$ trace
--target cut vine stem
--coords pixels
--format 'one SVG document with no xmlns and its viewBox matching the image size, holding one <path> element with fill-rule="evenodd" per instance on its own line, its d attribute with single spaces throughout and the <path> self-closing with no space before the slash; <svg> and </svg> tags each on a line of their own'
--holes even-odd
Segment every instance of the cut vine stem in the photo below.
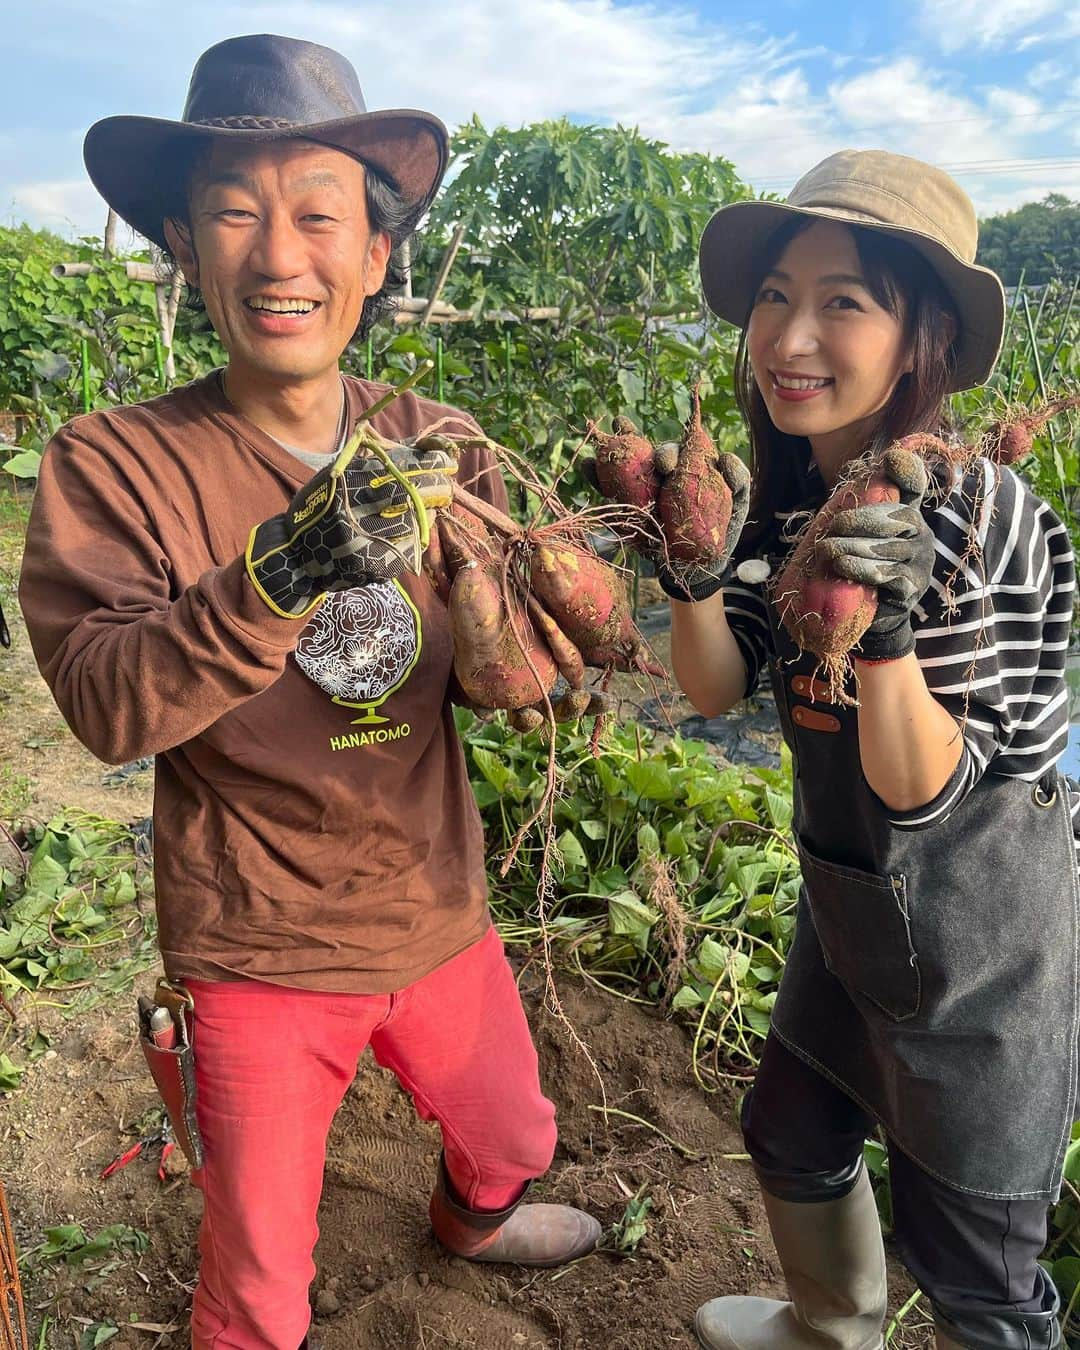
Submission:
<svg viewBox="0 0 1080 1350">
<path fill-rule="evenodd" d="M 492 530 L 506 538 L 519 539 L 525 536 L 525 529 L 498 508 L 477 497 L 455 483 L 452 490 L 454 503 L 489 526 Z"/>
</svg>

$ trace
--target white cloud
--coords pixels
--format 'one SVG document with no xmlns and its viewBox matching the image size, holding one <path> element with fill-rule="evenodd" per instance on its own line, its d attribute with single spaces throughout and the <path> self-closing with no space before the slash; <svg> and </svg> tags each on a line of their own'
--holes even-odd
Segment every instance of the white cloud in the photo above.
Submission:
<svg viewBox="0 0 1080 1350">
<path fill-rule="evenodd" d="M 1003 176 L 998 180 L 991 178 L 979 180 L 976 201 L 980 218 L 1016 209 L 1028 202 L 1039 202 L 1052 192 L 1080 201 L 1080 174 L 1073 170 L 1067 173 L 1040 176 L 1036 170 L 1022 177 Z M 964 181 L 964 186 L 971 192 L 973 184 Z"/>
<path fill-rule="evenodd" d="M 623 122 L 677 147 L 725 154 L 754 186 L 782 192 L 824 155 L 848 146 L 880 146 L 946 165 L 1047 155 L 1065 150 L 1080 133 L 1080 121 L 1060 105 L 1080 100 L 1073 70 L 1061 55 L 1037 64 L 1014 82 L 978 86 L 955 69 L 935 70 L 907 55 L 887 59 L 866 55 L 800 47 L 796 33 L 713 22 L 695 11 L 690 0 L 665 9 L 655 0 L 536 0 L 528 6 L 508 6 L 504 0 L 476 0 L 467 8 L 414 0 L 404 35 L 398 0 L 366 0 L 362 9 L 342 0 L 278 0 L 252 5 L 242 0 L 188 0 L 183 28 L 172 37 L 150 80 L 140 49 L 158 41 L 162 12 L 137 0 L 108 0 L 108 23 L 88 24 L 82 0 L 51 0 L 50 9 L 66 12 L 96 100 L 88 121 L 117 110 L 177 117 L 190 67 L 198 53 L 226 36 L 254 30 L 299 35 L 340 49 L 356 66 L 370 107 L 411 106 L 431 109 L 452 126 L 477 113 L 487 125 L 521 123 L 566 115 L 604 123 Z M 0 138 L 0 207 L 73 233 L 101 231 L 105 209 L 81 175 L 81 131 L 51 132 L 40 153 L 27 152 L 21 132 Z M 967 45 L 986 46 L 1017 39 L 1034 25 L 1062 29 L 1065 0 L 933 0 L 918 0 L 923 18 L 946 48 L 961 29 Z M 1008 191 L 1044 195 L 1043 182 L 1069 176 L 1033 168 L 1026 176 L 964 178 L 981 211 Z M 132 42 L 119 49 L 106 34 L 131 23 Z M 1055 142 L 1038 141 L 1050 129 Z"/>
<path fill-rule="evenodd" d="M 397 0 L 372 0 L 359 11 L 339 3 L 281 0 L 260 7 L 260 23 L 277 32 L 299 33 L 342 50 L 355 64 L 371 106 L 405 105 L 431 108 L 452 125 L 478 112 L 486 122 L 519 123 L 580 112 L 596 119 L 649 126 L 707 94 L 720 80 L 747 69 L 772 70 L 792 59 L 791 41 L 780 38 L 746 39 L 703 22 L 689 7 L 662 9 L 650 4 L 615 4 L 610 0 L 536 0 L 528 6 L 507 6 L 503 0 L 479 0 L 467 7 L 415 0 L 406 44 L 402 38 Z M 225 24 L 243 23 L 246 8 L 227 5 Z"/>
<path fill-rule="evenodd" d="M 108 209 L 90 182 L 83 178 L 78 179 L 29 182 L 16 185 L 11 191 L 10 202 L 4 202 L 5 212 L 13 221 L 25 221 L 36 227 L 45 227 L 68 237 L 76 237 L 84 233 L 102 235 Z"/>
<path fill-rule="evenodd" d="M 1014 41 L 1018 50 L 1042 41 L 1059 40 L 1079 31 L 1075 0 L 944 0 L 920 0 L 918 15 L 920 26 L 943 50 L 950 53 L 973 48 L 995 48 Z M 1026 31 L 1036 25 L 1041 25 L 1034 34 Z"/>
</svg>

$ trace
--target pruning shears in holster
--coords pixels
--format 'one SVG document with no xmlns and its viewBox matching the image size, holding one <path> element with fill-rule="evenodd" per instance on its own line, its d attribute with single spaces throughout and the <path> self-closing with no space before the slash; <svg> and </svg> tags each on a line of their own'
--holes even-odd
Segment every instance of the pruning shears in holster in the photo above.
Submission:
<svg viewBox="0 0 1080 1350">
<path fill-rule="evenodd" d="M 195 1112 L 195 1084 L 192 1036 L 194 1001 L 189 991 L 164 979 L 158 980 L 153 1001 L 141 995 L 138 1001 L 141 1046 L 169 1118 L 175 1140 L 194 1169 L 203 1166 L 203 1147 Z"/>
</svg>

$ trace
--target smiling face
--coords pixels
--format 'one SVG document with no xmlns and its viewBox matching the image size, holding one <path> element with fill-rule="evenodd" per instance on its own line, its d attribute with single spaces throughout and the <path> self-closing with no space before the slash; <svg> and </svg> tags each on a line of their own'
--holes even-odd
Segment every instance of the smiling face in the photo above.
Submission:
<svg viewBox="0 0 1080 1350">
<path fill-rule="evenodd" d="M 338 360 L 356 329 L 365 299 L 381 289 L 391 248 L 388 236 L 369 227 L 362 164 L 345 153 L 303 140 L 284 140 L 254 145 L 215 141 L 207 159 L 197 167 L 189 192 L 191 231 L 166 220 L 166 235 L 189 284 L 200 289 L 210 321 L 230 356 L 230 372 L 248 380 L 297 384 L 337 375 Z"/>
<path fill-rule="evenodd" d="M 834 463 L 861 450 L 877 414 L 887 405 L 901 376 L 912 368 L 902 318 L 882 306 L 868 288 L 852 233 L 845 225 L 830 221 L 816 221 L 792 238 L 770 271 L 763 277 L 752 308 L 747 335 L 747 352 L 754 378 L 771 419 L 780 432 L 809 439 L 819 462 L 824 456 Z"/>
</svg>

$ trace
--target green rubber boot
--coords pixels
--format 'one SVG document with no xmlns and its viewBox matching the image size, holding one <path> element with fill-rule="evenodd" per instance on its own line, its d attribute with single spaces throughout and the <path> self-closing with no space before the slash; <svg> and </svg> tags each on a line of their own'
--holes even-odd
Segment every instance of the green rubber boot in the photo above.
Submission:
<svg viewBox="0 0 1080 1350">
<path fill-rule="evenodd" d="M 696 1334 L 704 1350 L 882 1350 L 882 1328 L 887 1307 L 885 1259 L 879 1220 L 869 1179 L 864 1166 L 852 1191 L 837 1200 L 809 1203 L 787 1202 L 763 1192 L 770 1227 L 788 1286 L 791 1302 L 752 1297 L 735 1296 L 712 1299 L 698 1310 L 695 1321 Z"/>
</svg>

